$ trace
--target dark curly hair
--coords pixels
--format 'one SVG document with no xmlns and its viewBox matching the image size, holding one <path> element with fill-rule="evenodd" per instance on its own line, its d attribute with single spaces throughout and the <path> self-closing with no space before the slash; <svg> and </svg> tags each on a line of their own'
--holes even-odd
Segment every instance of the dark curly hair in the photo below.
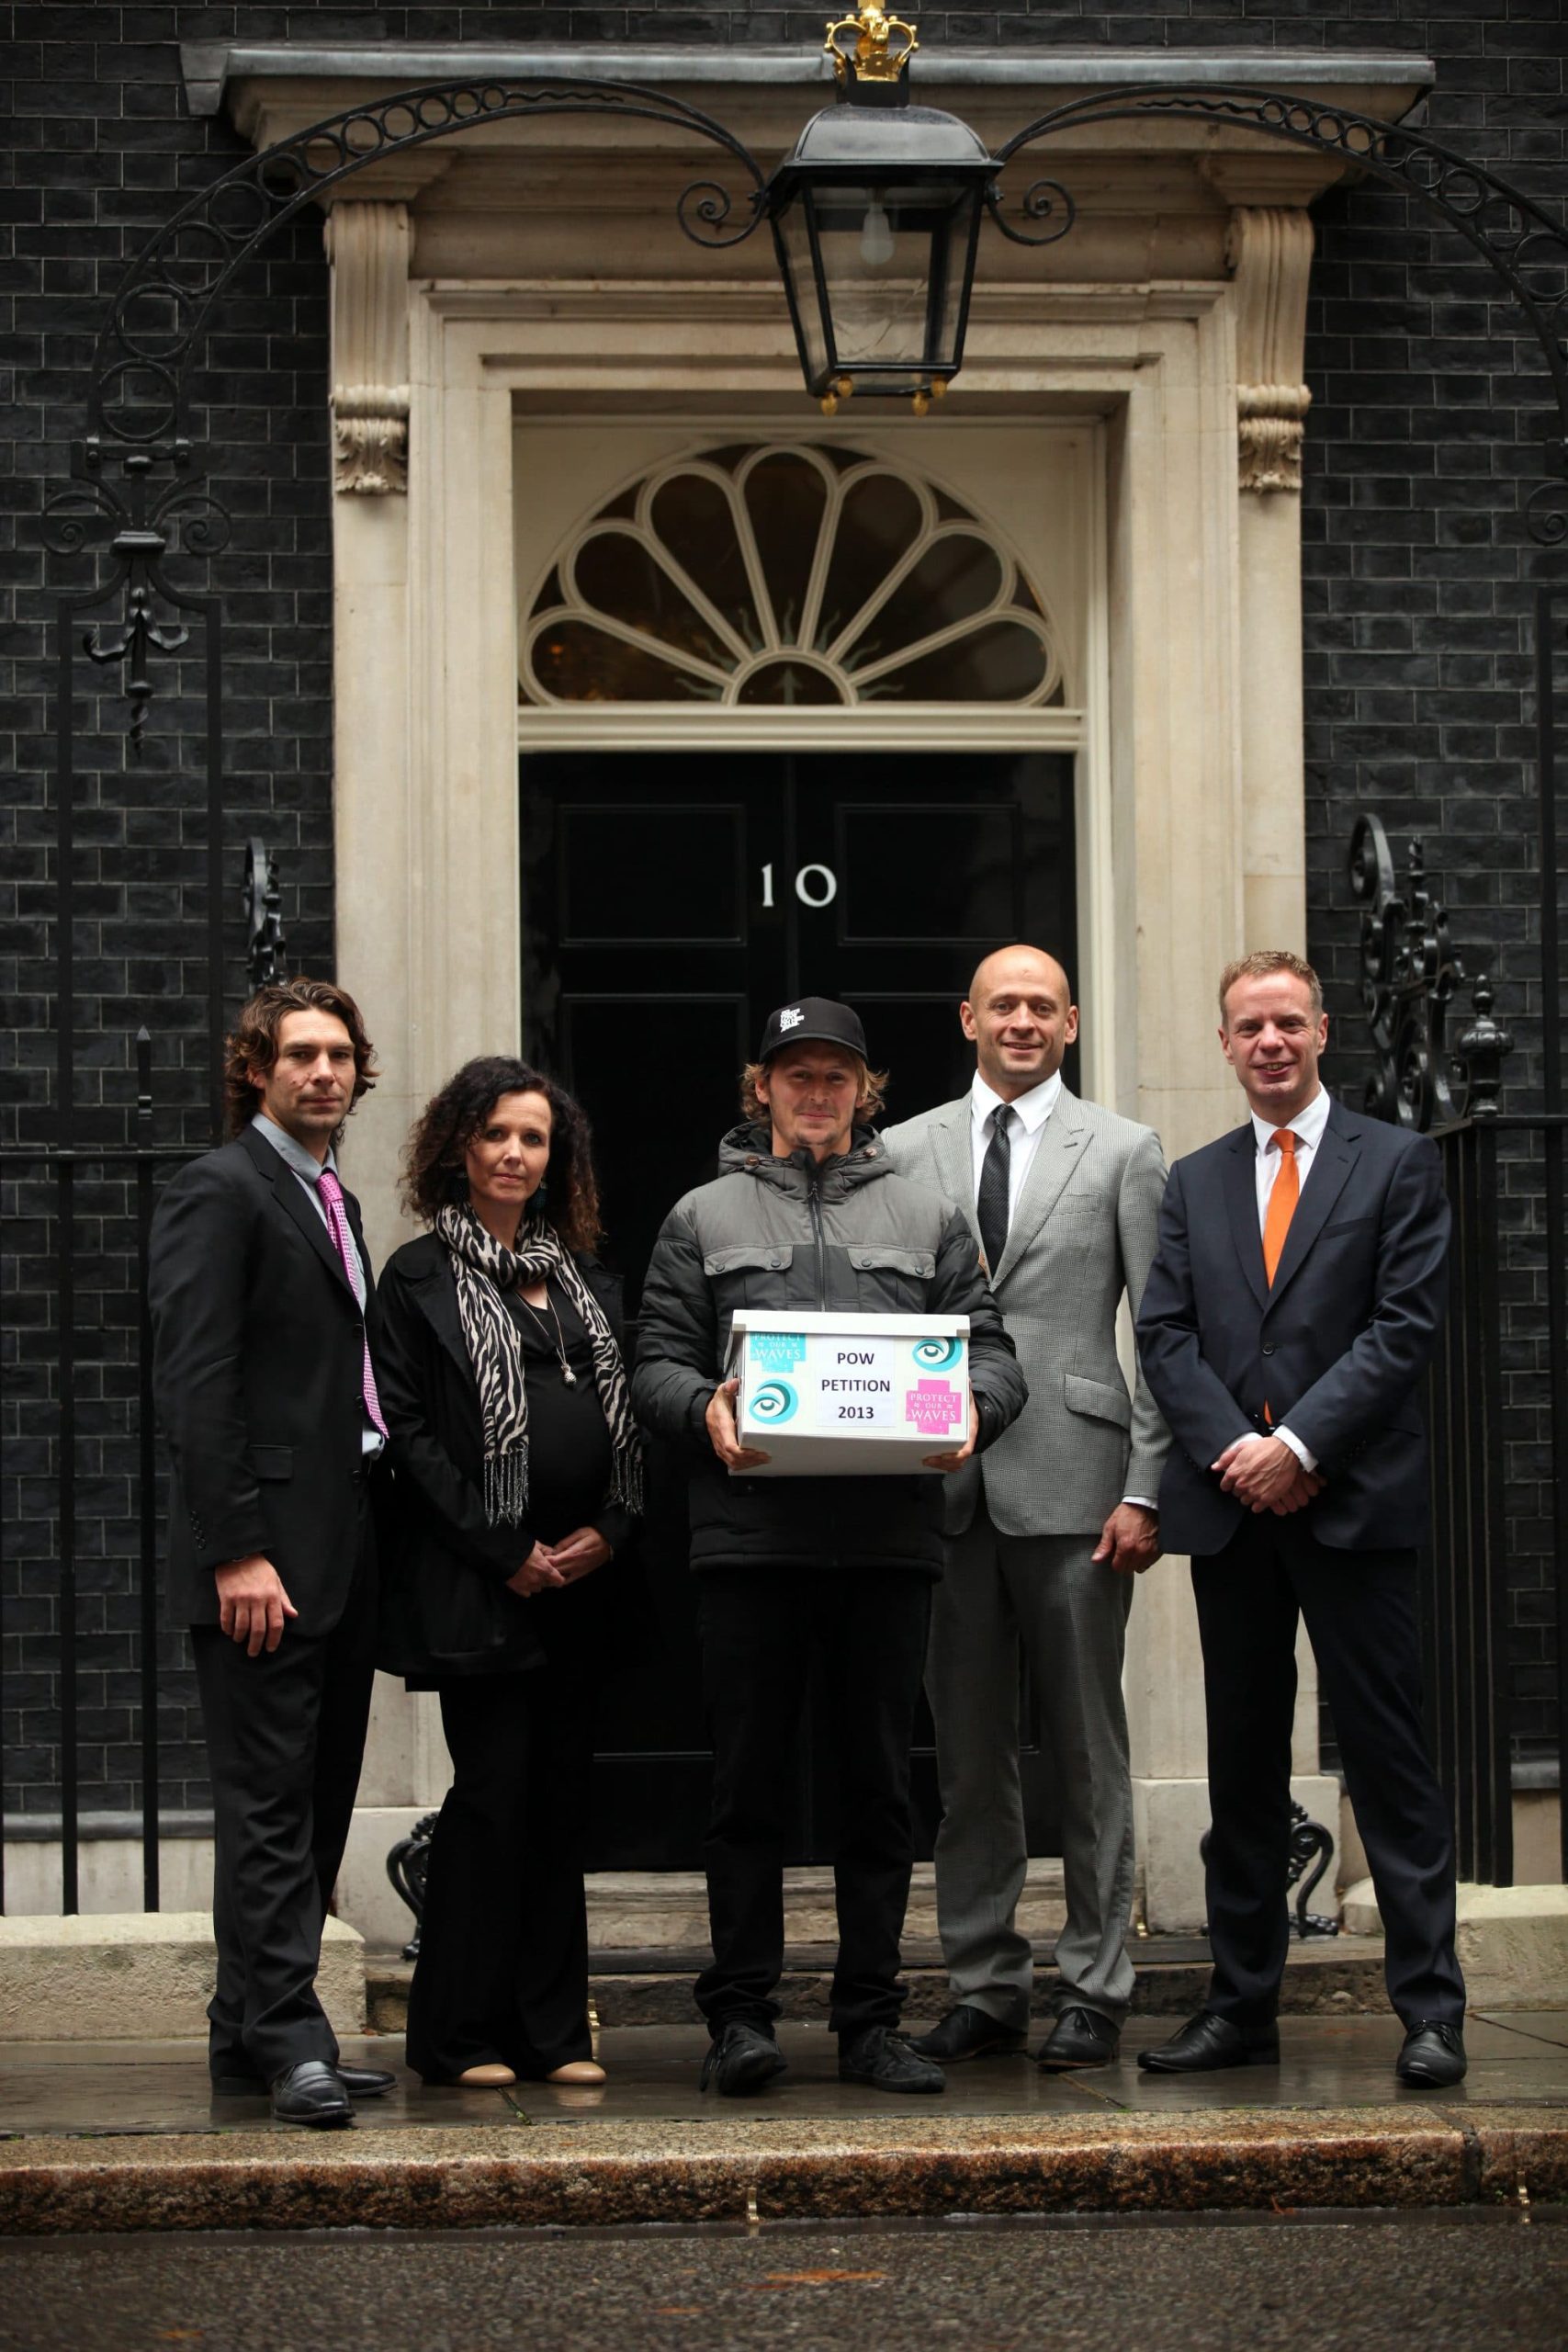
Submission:
<svg viewBox="0 0 1568 2352">
<path fill-rule="evenodd" d="M 523 1060 L 492 1055 L 467 1061 L 431 1100 L 411 1133 L 405 1150 L 400 1190 L 406 1205 L 428 1226 L 445 1204 L 468 1199 L 465 1152 L 502 1096 L 527 1091 L 541 1094 L 551 1107 L 551 1141 L 543 1190 L 543 1213 L 569 1250 L 592 1251 L 601 1238 L 599 1195 L 592 1163 L 591 1125 L 578 1102 L 553 1080 Z"/>
<path fill-rule="evenodd" d="M 237 1136 L 248 1125 L 260 1106 L 255 1080 L 271 1069 L 277 1057 L 279 1030 L 285 1018 L 294 1012 L 323 1012 L 344 1022 L 353 1044 L 356 1069 L 350 1110 L 377 1081 L 374 1051 L 355 1000 L 334 982 L 298 978 L 264 986 L 243 1007 L 234 1032 L 226 1039 L 224 1078 L 226 1118 L 230 1136 Z"/>
</svg>

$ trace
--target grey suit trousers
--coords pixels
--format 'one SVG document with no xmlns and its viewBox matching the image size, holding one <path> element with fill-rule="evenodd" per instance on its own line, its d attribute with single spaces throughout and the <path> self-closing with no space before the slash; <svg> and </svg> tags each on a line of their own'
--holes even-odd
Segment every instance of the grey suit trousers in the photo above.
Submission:
<svg viewBox="0 0 1568 2352">
<path fill-rule="evenodd" d="M 1067 1917 L 1054 1953 L 1060 1974 L 1054 2007 L 1086 2007 L 1120 2025 L 1135 1980 L 1124 1950 L 1134 1892 L 1134 1835 L 1121 1668 L 1134 1580 L 1090 1560 L 1099 1533 L 1011 1537 L 994 1529 L 982 1500 L 966 1532 L 947 1537 L 945 1572 L 934 1599 L 926 1685 L 935 1721 L 942 1819 L 934 1851 L 939 1927 L 954 2001 L 971 2003 L 1010 2028 L 1023 2029 L 1029 2018 L 1033 1964 L 1031 1945 L 1014 1926 L 1028 1859 L 1018 1758 L 1021 1651 L 1027 1657 L 1060 1794 Z"/>
</svg>

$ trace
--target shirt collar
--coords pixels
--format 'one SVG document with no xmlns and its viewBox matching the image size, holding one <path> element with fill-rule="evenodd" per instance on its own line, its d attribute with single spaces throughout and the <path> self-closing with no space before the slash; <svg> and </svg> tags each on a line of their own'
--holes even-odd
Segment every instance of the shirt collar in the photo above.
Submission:
<svg viewBox="0 0 1568 2352">
<path fill-rule="evenodd" d="M 1301 1143 L 1310 1151 L 1315 1151 L 1321 1143 L 1330 1113 L 1332 1099 L 1320 1082 L 1318 1092 L 1298 1115 L 1287 1123 Z M 1276 1125 L 1264 1121 L 1254 1112 L 1251 1116 L 1257 1150 L 1260 1155 L 1268 1151 L 1279 1129 Z"/>
<path fill-rule="evenodd" d="M 324 1169 L 302 1145 L 264 1113 L 259 1112 L 254 1115 L 251 1125 L 268 1143 L 298 1177 L 315 1187 Z M 337 1174 L 334 1151 L 330 1148 L 323 1166 Z"/>
<path fill-rule="evenodd" d="M 1059 1069 L 1049 1078 L 1013 1101 L 1010 1105 L 1027 1134 L 1032 1134 L 1042 1128 L 1052 1114 L 1064 1086 Z M 972 1116 L 976 1125 L 983 1125 L 995 1111 L 1003 1106 L 1003 1100 L 976 1071 L 971 1089 Z"/>
</svg>

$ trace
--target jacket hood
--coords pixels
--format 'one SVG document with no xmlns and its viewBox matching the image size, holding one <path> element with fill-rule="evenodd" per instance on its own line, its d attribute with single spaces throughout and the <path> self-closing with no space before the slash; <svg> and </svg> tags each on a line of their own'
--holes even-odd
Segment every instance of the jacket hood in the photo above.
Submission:
<svg viewBox="0 0 1568 2352">
<path fill-rule="evenodd" d="M 802 1148 L 783 1159 L 773 1154 L 771 1130 L 760 1123 L 741 1122 L 724 1136 L 717 1153 L 720 1175 L 743 1174 L 803 1198 L 816 1180 L 826 1197 L 840 1197 L 863 1183 L 890 1173 L 892 1165 L 878 1134 L 868 1125 L 853 1128 L 849 1153 L 821 1162 L 819 1173 L 811 1153 Z"/>
</svg>

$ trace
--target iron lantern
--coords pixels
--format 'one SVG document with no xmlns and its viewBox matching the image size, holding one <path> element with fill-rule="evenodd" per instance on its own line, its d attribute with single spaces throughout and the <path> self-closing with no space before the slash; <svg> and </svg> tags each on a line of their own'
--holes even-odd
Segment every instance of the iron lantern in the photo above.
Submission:
<svg viewBox="0 0 1568 2352">
<path fill-rule="evenodd" d="M 857 15 L 829 26 L 827 40 L 840 85 L 837 103 L 813 117 L 763 192 L 807 387 L 829 414 L 851 391 L 909 398 L 918 415 L 943 393 L 962 361 L 981 213 L 998 167 L 976 132 L 952 114 L 910 104 L 906 66 L 918 43 L 912 28 L 867 1 Z"/>
</svg>

